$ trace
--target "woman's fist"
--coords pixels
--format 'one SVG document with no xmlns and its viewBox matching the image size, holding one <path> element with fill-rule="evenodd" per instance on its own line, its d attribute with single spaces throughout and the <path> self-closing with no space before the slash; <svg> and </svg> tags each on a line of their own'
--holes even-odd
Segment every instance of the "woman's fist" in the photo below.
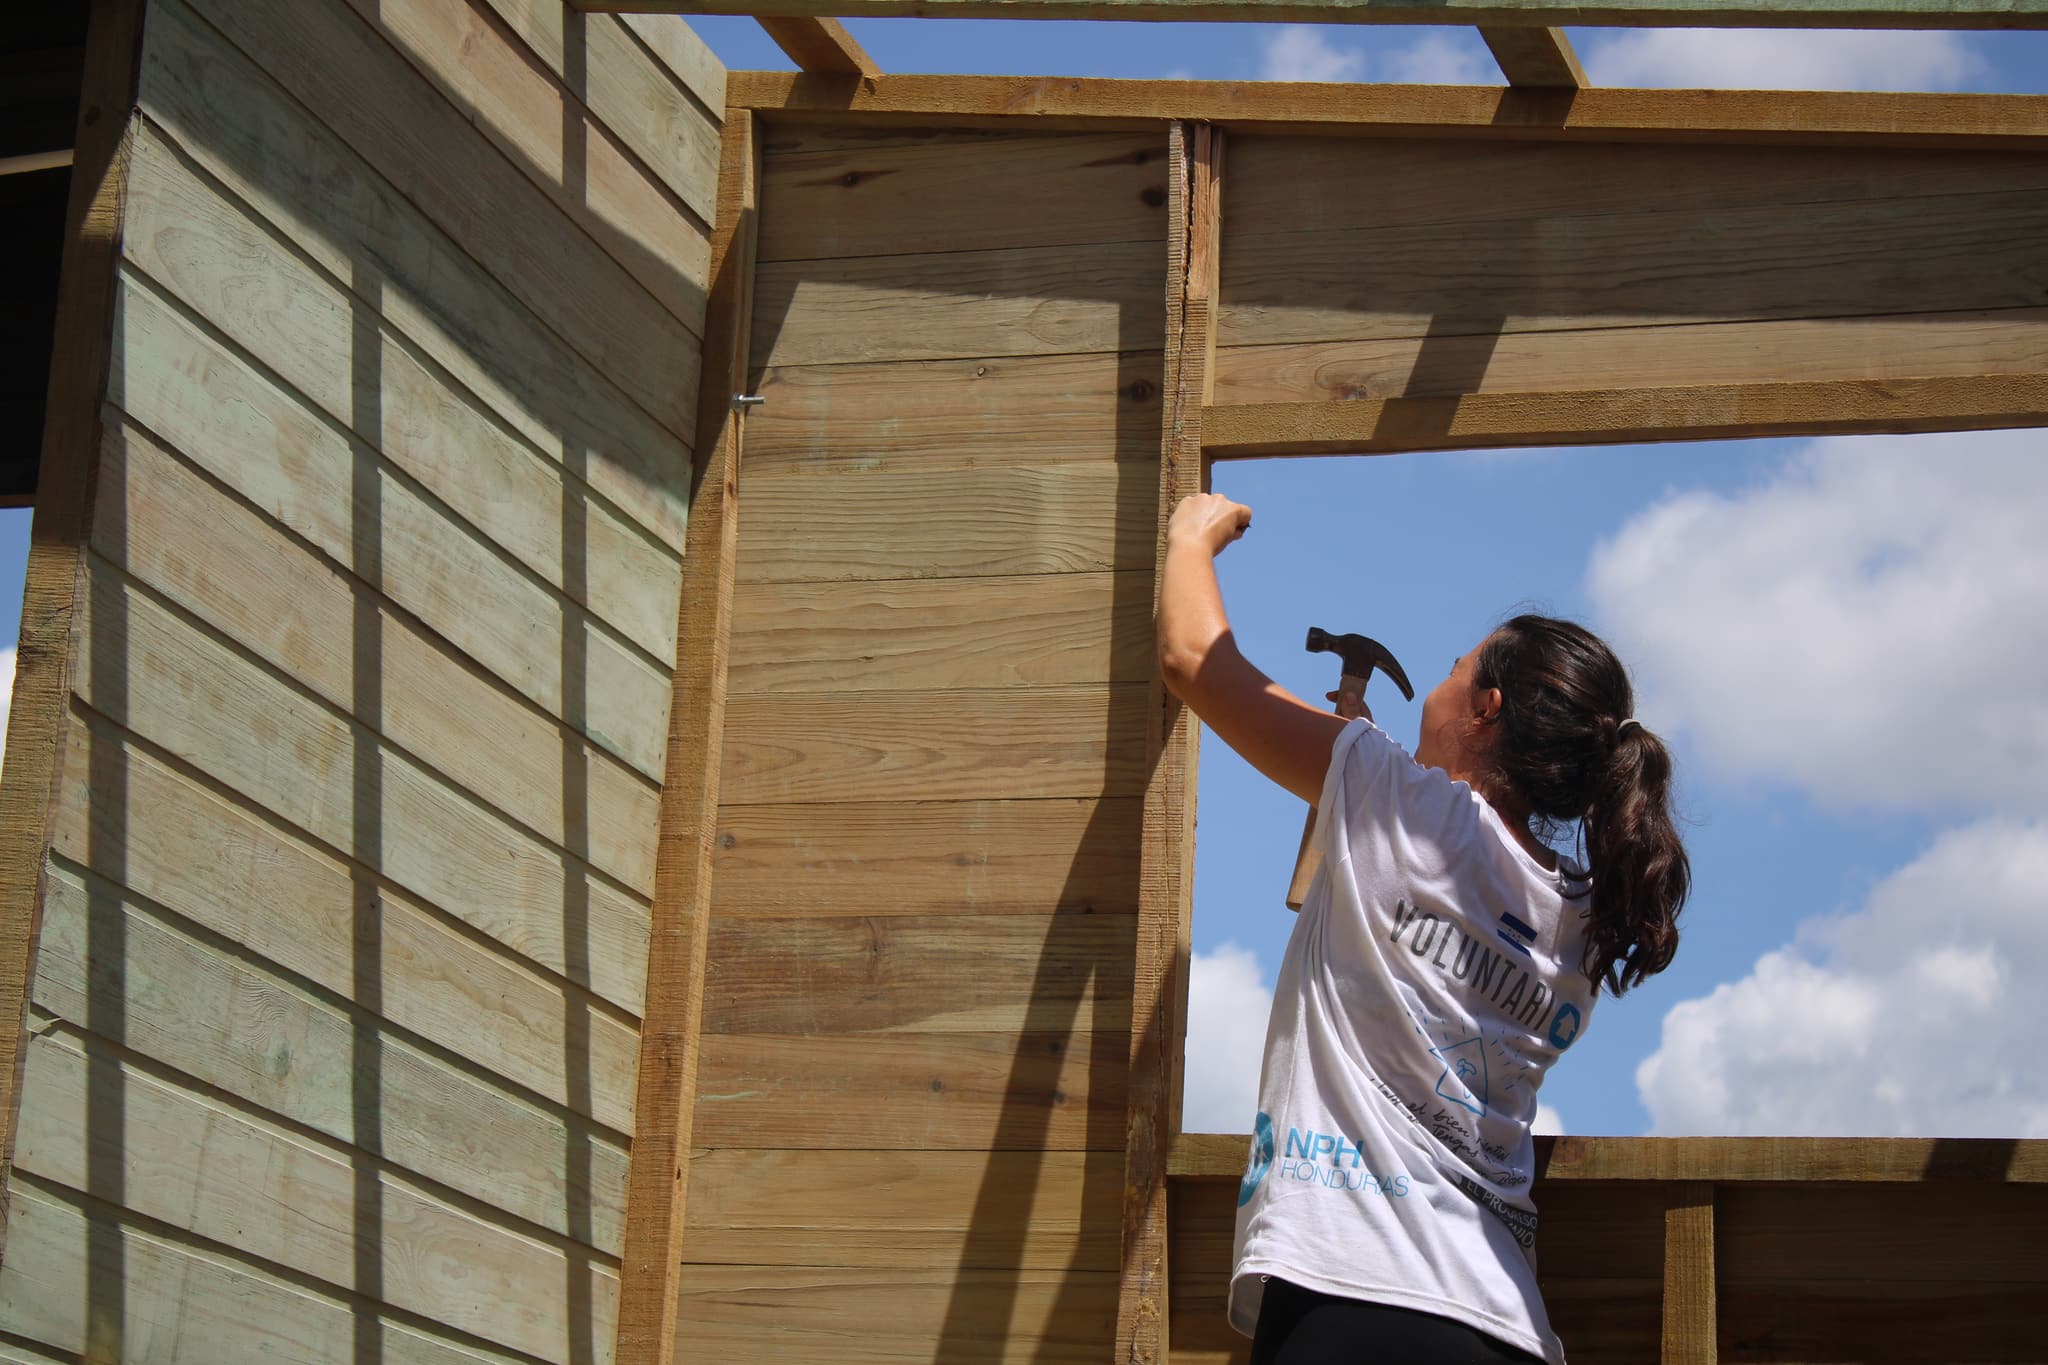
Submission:
<svg viewBox="0 0 2048 1365">
<path fill-rule="evenodd" d="M 1169 520 L 1168 533 L 1169 544 L 1179 539 L 1198 544 L 1212 556 L 1243 535 L 1250 524 L 1252 516 L 1251 508 L 1214 493 L 1197 493 L 1186 498 L 1176 505 Z"/>
</svg>

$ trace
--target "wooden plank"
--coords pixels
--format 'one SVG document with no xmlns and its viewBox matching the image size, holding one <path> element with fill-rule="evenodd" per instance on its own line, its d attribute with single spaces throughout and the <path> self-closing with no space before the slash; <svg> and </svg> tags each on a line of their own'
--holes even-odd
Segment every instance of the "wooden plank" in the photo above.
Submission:
<svg viewBox="0 0 2048 1365">
<path fill-rule="evenodd" d="M 120 316 L 125 344 L 119 400 L 126 411 L 185 458 L 303 538 L 343 569 L 374 572 L 374 587 L 497 678 L 648 776 L 656 776 L 667 695 L 663 679 L 651 660 L 462 527 L 355 439 L 304 407 L 146 287 L 124 278 Z"/>
<path fill-rule="evenodd" d="M 20 1169 L 73 1190 L 92 1191 L 96 1172 L 119 1169 L 123 1209 L 257 1260 L 288 1268 L 340 1291 L 357 1293 L 499 1346 L 553 1359 L 591 1354 L 595 1340 L 609 1340 L 616 1311 L 616 1270 L 587 1249 L 546 1241 L 492 1223 L 431 1194 L 378 1162 L 364 1168 L 360 1154 L 273 1124 L 231 1104 L 184 1089 L 100 1043 L 64 1029 L 39 1034 L 30 1046 L 26 1086 L 37 1102 L 24 1110 L 17 1160 Z M 374 1208 L 365 1216 L 357 1204 L 365 1198 Z M 362 1243 L 366 1226 L 378 1241 Z"/>
<path fill-rule="evenodd" d="M 363 891 L 357 870 L 179 774 L 147 754 L 127 747 L 103 720 L 78 726 L 61 787 L 53 850 L 76 864 L 107 876 L 227 942 L 345 1000 L 356 995 L 365 958 L 374 960 L 375 1004 L 380 1017 L 537 1095 L 586 1115 L 618 1133 L 630 1132 L 637 1032 L 630 1022 L 593 1005 L 587 994 L 517 964 L 386 883 L 379 884 L 374 952 L 357 943 L 357 911 Z M 110 788 L 126 795 L 119 806 L 103 798 Z"/>
<path fill-rule="evenodd" d="M 1467 226 L 1453 234 L 1427 227 L 1232 239 L 1232 261 L 1218 313 L 1218 343 L 1230 346 L 1402 336 L 1492 335 L 1518 331 L 1651 327 L 1673 324 L 2038 306 L 2036 241 L 2048 233 L 2048 196 L 2030 192 L 1805 207 L 1795 214 L 1777 206 L 1696 214 L 1634 213 Z"/>
<path fill-rule="evenodd" d="M 1665 1240 L 1663 1256 L 1663 1297 L 1661 1361 L 1666 1365 L 1713 1365 L 1720 1358 L 1716 1347 L 1715 1188 L 1707 1182 L 1683 1182 L 1666 1187 Z"/>
<path fill-rule="evenodd" d="M 741 548 L 737 569 L 741 586 L 859 580 L 1099 574 L 1111 570 L 1151 572 L 1151 510 L 1156 498 L 1156 459 L 927 469 L 922 461 L 863 471 L 750 473 L 746 497 L 760 528 Z M 959 434 L 960 444 L 1009 445 L 1006 430 Z M 1096 394 L 1097 405 L 1118 403 L 1121 394 Z"/>
<path fill-rule="evenodd" d="M 580 9 L 718 14 L 837 15 L 856 17 L 908 16 L 970 18 L 1216 21 L 1527 26 L 1566 22 L 1584 26 L 1774 27 L 1987 29 L 2048 28 L 2048 0 L 1610 0 L 1592 5 L 1571 0 L 1271 0 L 571 0 Z"/>
<path fill-rule="evenodd" d="M 2048 1183 L 2048 1141 L 2027 1139 L 1922 1138 L 1678 1138 L 1538 1137 L 1537 1144 L 1538 1187 L 1555 1182 L 1647 1181 L 1709 1181 L 1722 1185 L 1745 1182 L 1800 1183 Z M 1176 1137 L 1169 1171 L 1175 1179 L 1235 1181 L 1241 1177 L 1249 1136 L 1186 1134 Z M 1733 1196 L 1725 1188 L 1720 1196 L 1725 1208 Z"/>
<path fill-rule="evenodd" d="M 1678 91 L 1595 88 L 1575 92 L 1486 87 L 1260 82 L 1138 81 L 1009 76 L 885 75 L 848 90 L 845 82 L 781 72 L 735 72 L 727 83 L 730 103 L 766 112 L 827 118 L 841 128 L 869 119 L 877 127 L 943 123 L 950 127 L 1107 129 L 1153 127 L 1163 119 L 1207 120 L 1235 131 L 1358 131 L 1380 136 L 1466 137 L 1509 141 L 1550 140 L 1941 146 L 2039 150 L 2048 136 L 2048 97 L 1964 94 Z"/>
<path fill-rule="evenodd" d="M 839 805 L 725 806 L 719 813 L 713 912 L 720 917 L 823 915 L 924 915 L 969 912 L 979 915 L 1134 912 L 1137 906 L 1141 802 L 1128 798 L 1003 801 L 890 802 L 860 800 Z"/>
<path fill-rule="evenodd" d="M 174 3 L 152 16 L 146 69 L 150 117 L 179 142 L 179 152 L 260 216 L 331 279 L 347 284 L 367 312 L 380 315 L 546 457 L 561 464 L 672 547 L 680 550 L 687 493 L 688 429 L 676 435 L 635 404 L 606 372 L 586 360 L 481 264 L 339 138 L 304 113 L 277 84 Z M 689 369 L 670 380 L 693 394 L 696 374 Z M 203 256 L 177 262 L 190 269 L 209 264 Z M 194 288 L 195 303 L 204 309 L 210 291 Z"/>
<path fill-rule="evenodd" d="M 1163 240 L 1166 230 L 1166 149 L 1158 130 L 1091 134 L 997 134 L 945 130 L 851 133 L 829 127 L 780 129 L 764 167 L 763 261 Z"/>
<path fill-rule="evenodd" d="M 399 885 L 531 963 L 560 975 L 637 1015 L 642 1004 L 648 913 L 643 901 L 596 876 L 581 861 L 541 843 L 358 727 L 177 616 L 96 556 L 88 560 L 89 598 L 80 602 L 80 648 L 72 664 L 75 692 L 85 703 L 268 812 Z"/>
<path fill-rule="evenodd" d="M 1876 1293 L 1866 1280 L 1828 1281 L 1788 1275 L 1770 1283 L 1721 1294 L 1719 1335 L 1725 1360 L 1747 1362 L 1858 1360 L 1934 1361 L 1963 1360 L 2013 1365 L 2040 1358 L 2035 1307 L 2041 1296 L 2040 1282 L 2019 1280 L 1892 1282 Z"/>
<path fill-rule="evenodd" d="M 1555 27 L 1515 27 L 1483 26 L 1478 32 L 1511 85 L 1521 87 L 1576 89 L 1590 85 L 1563 29 Z"/>
<path fill-rule="evenodd" d="M 1729 385 L 1836 380 L 1963 378 L 1995 373 L 2020 374 L 2048 369 L 2048 308 L 1899 315 L 1464 337 L 1409 338 L 1233 348 L 1219 351 L 1215 399 L 1223 405 L 1566 390 L 1651 388 L 1675 383 Z"/>
<path fill-rule="evenodd" d="M 883 1266 L 909 1269 L 1115 1271 L 1118 1251 L 1115 1232 L 1122 1171 L 1120 1152 L 841 1151 L 822 1162 L 815 1151 L 718 1150 L 701 1153 L 690 1164 L 692 1226 L 684 1254 L 696 1264 Z"/>
<path fill-rule="evenodd" d="M 610 626 L 655 661 L 673 659 L 673 602 L 680 576 L 677 554 L 592 496 L 587 485 L 510 434 L 379 319 L 365 322 L 363 301 L 309 265 L 181 163 L 167 141 L 144 130 L 132 186 L 127 256 L 153 282 L 127 291 L 172 294 L 225 336 L 235 348 L 419 484 L 458 521 Z M 222 344 L 211 336 L 202 343 L 210 353 Z"/>
<path fill-rule="evenodd" d="M 603 19 L 580 23 L 580 69 L 572 66 L 566 90 L 550 53 L 515 42 L 487 16 L 490 0 L 410 0 L 399 6 L 373 0 L 347 0 L 365 24 L 385 38 L 452 107 L 443 117 L 465 117 L 543 193 L 559 214 L 577 225 L 693 334 L 701 336 L 709 240 L 704 224 L 713 210 L 717 127 L 674 97 L 666 83 L 645 82 L 611 107 L 615 115 L 653 98 L 681 105 L 649 145 L 629 152 L 611 126 L 593 117 L 588 103 L 612 78 L 612 70 L 644 57 L 616 25 Z M 652 151 L 651 175 L 635 152 Z"/>
<path fill-rule="evenodd" d="M 880 68 L 852 37 L 838 20 L 827 17 L 762 17 L 758 20 L 764 31 L 802 71 L 828 75 L 873 76 L 880 74 Z"/>
<path fill-rule="evenodd" d="M 757 283 L 759 320 L 750 357 L 756 367 L 1135 350 L 1158 345 L 1163 322 L 1156 280 L 1157 243 L 1137 242 L 1070 248 L 1019 248 L 763 264 Z M 959 307 L 962 297 L 975 300 L 974 307 Z"/>
<path fill-rule="evenodd" d="M 1160 355 L 1156 350 L 1141 352 L 780 368 L 764 370 L 756 390 L 768 400 L 749 417 L 750 477 L 821 472 L 899 472 L 919 478 L 953 470 L 1119 461 L 1150 465 L 1156 460 L 1162 379 Z M 743 573 L 753 551 L 751 539 L 742 554 Z"/>
<path fill-rule="evenodd" d="M 1701 386 L 1320 403 L 1216 406 L 1205 415 L 1205 452 L 1212 457 L 1369 453 L 1447 449 L 1751 438 L 1774 436 L 2014 428 L 2048 425 L 2048 376 L 2023 374 L 1968 377 Z"/>
<path fill-rule="evenodd" d="M 618 16 L 587 16 L 548 0 L 484 0 L 499 18 L 516 33 L 539 63 L 674 195 L 690 208 L 698 241 L 691 262 L 709 268 L 709 215 L 715 210 L 723 68 L 718 69 L 718 99 L 705 104 Z M 695 39 L 681 20 L 653 27 Z M 699 274 L 699 321 L 701 326 L 701 286 L 706 276 Z M 509 90 L 495 92 L 498 99 L 510 98 Z"/>
<path fill-rule="evenodd" d="M 96 5 L 90 14 L 79 96 L 80 122 L 71 177 L 34 518 L 30 530 L 15 671 L 0 774 L 0 1204 L 6 1200 L 18 1109 L 21 1054 L 42 918 L 42 873 L 50 838 L 51 810 L 68 729 L 73 610 L 89 527 L 101 405 L 120 338 L 113 322 L 116 278 L 132 144 L 136 57 L 142 43 L 142 0 Z M 6 1230 L 0 1226 L 0 1264 L 8 1260 Z"/>
<path fill-rule="evenodd" d="M 1779 1281 L 1863 1281 L 1878 1298 L 1898 1284 L 1973 1283 L 2005 1280 L 2048 1285 L 2048 1250 L 2035 1238 L 2012 1235 L 2048 1213 L 2048 1190 L 2034 1184 L 2008 1185 L 1990 1183 L 1892 1185 L 1860 1182 L 1828 1187 L 1748 1186 L 1725 1190 L 1726 1212 L 1717 1211 L 1723 1280 L 1731 1287 L 1765 1288 Z"/>
<path fill-rule="evenodd" d="M 611 1131 L 495 1083 L 369 1017 L 171 926 L 106 881 L 57 864 L 50 872 L 44 951 L 39 958 L 34 1000 L 50 1013 L 83 1026 L 110 1017 L 123 1021 L 123 1046 L 288 1121 L 351 1144 L 368 1125 L 377 1157 L 557 1235 L 571 1236 L 613 1256 L 620 1249 L 627 1160 L 623 1144 Z M 357 1114 L 357 1060 L 365 1047 L 375 1049 L 380 1082 L 375 1114 Z M 120 944 L 118 955 L 90 953 L 94 942 Z"/>
<path fill-rule="evenodd" d="M 1136 916 L 1127 914 L 1073 914 L 1036 916 L 834 917 L 713 920 L 709 956 L 715 967 L 707 981 L 702 1018 L 706 1034 L 788 1034 L 814 1037 L 849 1033 L 1122 1032 L 1129 1023 Z"/>
<path fill-rule="evenodd" d="M 1058 1270 L 846 1269 L 689 1266 L 684 1271 L 684 1327 L 693 1350 L 715 1359 L 830 1360 L 855 1365 L 928 1365 L 936 1360 L 970 1365 L 1100 1365 L 1114 1309 L 1115 1276 L 1104 1273 Z"/>
<path fill-rule="evenodd" d="M 647 979 L 628 1208 L 631 1237 L 624 1259 L 616 1353 L 622 1365 L 668 1365 L 678 1348 L 679 1272 L 688 1208 L 688 1155 L 693 1145 L 701 1045 L 699 1016 L 705 980 L 714 832 L 721 797 L 734 570 L 737 544 L 744 409 L 730 405 L 730 396 L 743 390 L 752 313 L 759 150 L 754 120 L 746 111 L 727 110 L 723 123 L 716 230 L 696 447 L 706 458 L 695 490 L 679 611 L 679 655 L 671 690 Z"/>
<path fill-rule="evenodd" d="M 715 121 L 721 118 L 726 107 L 726 68 L 681 17 L 665 15 L 622 14 L 619 21 L 642 43 L 673 80 L 690 93 Z"/>
<path fill-rule="evenodd" d="M 281 529 L 216 488 L 115 412 L 108 424 L 93 544 L 102 556 L 327 702 L 347 709 L 364 666 L 374 660 L 385 705 L 376 732 L 507 816 L 618 877 L 630 890 L 651 895 L 659 793 L 651 782 L 482 673 L 364 585 L 289 538 Z M 371 618 L 358 655 L 357 612 Z"/>
<path fill-rule="evenodd" d="M 304 6 L 277 0 L 197 0 L 193 8 L 277 81 L 330 123 L 328 127 L 602 372 L 672 431 L 687 434 L 694 404 L 685 378 L 696 369 L 697 343 L 689 328 L 602 251 L 375 32 L 337 5 Z M 684 270 L 676 287 L 691 286 Z"/>
<path fill-rule="evenodd" d="M 730 700 L 722 761 L 722 801 L 726 806 L 803 804 L 857 800 L 945 800 L 1139 795 L 1147 768 L 1138 740 L 1144 731 L 1147 696 L 1143 684 L 1112 684 L 958 692 L 917 692 L 748 696 Z"/>
<path fill-rule="evenodd" d="M 1152 573 L 1134 571 L 911 580 L 747 585 L 735 589 L 731 695 L 881 692 L 905 690 L 1028 687 L 1148 681 L 1155 662 Z"/>
<path fill-rule="evenodd" d="M 120 1284 L 132 1287 L 120 1296 L 119 1333 L 132 1349 L 146 1347 L 152 1360 L 230 1365 L 324 1365 L 351 1357 L 358 1340 L 375 1340 L 387 1356 L 430 1365 L 474 1365 L 481 1361 L 520 1362 L 521 1356 L 425 1331 L 418 1319 L 385 1314 L 359 1300 L 321 1293 L 215 1246 L 174 1239 L 153 1228 L 123 1227 L 118 1237 L 96 1235 L 108 1214 L 104 1206 L 44 1184 L 24 1182 L 9 1201 L 10 1247 L 19 1247 L 0 1269 L 0 1319 L 67 1354 L 89 1349 L 87 1313 L 88 1284 Z"/>
<path fill-rule="evenodd" d="M 1122 1136 L 1129 1043 L 1127 1034 L 1062 1030 L 1053 1032 L 917 1033 L 822 1036 L 747 1034 L 710 1035 L 704 1039 L 693 1130 L 695 1143 L 706 1148 L 1100 1151 Z"/>
</svg>

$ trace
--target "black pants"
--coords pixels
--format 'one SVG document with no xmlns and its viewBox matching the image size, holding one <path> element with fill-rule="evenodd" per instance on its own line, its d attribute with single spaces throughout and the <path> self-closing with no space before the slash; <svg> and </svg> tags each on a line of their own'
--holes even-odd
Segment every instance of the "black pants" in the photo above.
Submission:
<svg viewBox="0 0 2048 1365">
<path fill-rule="evenodd" d="M 1541 1358 L 1501 1342 L 1467 1325 L 1429 1313 L 1323 1294 L 1274 1277 L 1267 1282 L 1252 1347 L 1251 1365 L 1524 1365 L 1528 1362 L 1542 1365 Z"/>
</svg>

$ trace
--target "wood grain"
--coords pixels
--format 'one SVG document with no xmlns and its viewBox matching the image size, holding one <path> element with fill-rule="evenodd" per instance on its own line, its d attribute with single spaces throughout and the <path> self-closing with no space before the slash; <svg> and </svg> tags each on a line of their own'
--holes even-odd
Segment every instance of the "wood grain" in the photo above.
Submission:
<svg viewBox="0 0 2048 1365">
<path fill-rule="evenodd" d="M 926 469 L 921 461 L 882 469 L 819 473 L 750 472 L 747 504 L 764 529 L 742 546 L 737 570 L 742 587 L 854 580 L 958 578 L 993 579 L 1019 575 L 1092 575 L 1114 569 L 1151 571 L 1150 509 L 1156 497 L 1156 462 L 1120 460 Z M 802 534 L 775 534 L 775 528 L 802 525 Z M 963 448 L 976 436 L 962 433 Z"/>
<path fill-rule="evenodd" d="M 1576 89 L 1590 85 L 1563 29 L 1555 27 L 1507 27 L 1485 26 L 1478 31 L 1510 85 L 1521 87 Z"/>
<path fill-rule="evenodd" d="M 1149 467 L 1156 458 L 1162 376 L 1157 351 L 771 368 L 763 371 L 756 388 L 769 401 L 749 416 L 750 472 L 772 497 L 779 486 L 770 476 L 831 472 L 900 473 L 916 478 L 956 471 L 1068 463 L 1135 462 Z M 751 541 L 742 553 L 742 569 L 758 552 Z"/>
<path fill-rule="evenodd" d="M 453 1063 L 452 1054 L 431 1049 L 253 961 L 219 951 L 219 943 L 179 929 L 103 880 L 61 865 L 50 872 L 45 937 L 33 998 L 50 1013 L 75 1022 L 110 1017 L 125 1020 L 122 1046 L 270 1113 L 348 1144 L 358 1133 L 354 1060 L 367 1035 L 380 1060 L 380 1104 L 373 1122 L 377 1157 L 560 1236 L 580 1224 L 594 1248 L 616 1256 L 621 1244 L 627 1158 L 618 1135 Z M 122 944 L 120 960 L 87 956 L 94 934 Z"/>
<path fill-rule="evenodd" d="M 1161 133 L 999 134 L 934 130 L 849 136 L 831 129 L 780 128 L 770 137 L 764 169 L 762 259 L 768 261 L 1162 240 L 1167 229 L 1165 145 Z"/>
<path fill-rule="evenodd" d="M 870 694 L 754 695 L 730 700 L 722 762 L 722 800 L 727 806 L 875 800 L 945 800 L 1137 795 L 1145 785 L 1145 756 L 1136 746 L 1145 722 L 1145 688 L 1137 683 L 957 692 L 897 692 Z"/>
<path fill-rule="evenodd" d="M 755 367 L 1120 351 L 1153 347 L 1162 333 L 1156 278 L 1157 243 L 1137 242 L 1073 248 L 1022 248 L 763 264 L 757 283 L 757 322 L 750 359 Z M 957 307 L 962 296 L 977 300 L 973 308 Z"/>
<path fill-rule="evenodd" d="M 1663 1300 L 1661 1361 L 1666 1365 L 1713 1365 L 1719 1358 L 1715 1337 L 1716 1318 L 1715 1193 L 1712 1184 L 1687 1182 L 1666 1186 L 1665 1237 L 1663 1260 Z"/>
<path fill-rule="evenodd" d="M 672 548 L 682 546 L 689 457 L 688 428 L 666 429 L 523 302 L 342 140 L 298 109 L 278 85 L 175 4 L 153 16 L 146 72 L 150 87 L 149 118 L 177 142 L 179 153 L 246 205 L 329 277 L 353 289 L 367 311 L 380 316 L 542 454 L 568 468 Z M 693 393 L 694 365 L 666 380 Z M 244 110 L 244 118 L 223 118 L 222 109 Z"/>
<path fill-rule="evenodd" d="M 819 915 L 1046 914 L 1056 912 L 1135 912 L 1138 894 L 1140 803 L 1136 797 L 991 801 L 888 802 L 861 800 L 840 804 L 728 806 L 720 811 L 713 909 L 719 917 Z"/>
<path fill-rule="evenodd" d="M 725 97 L 726 70 L 713 53 L 683 19 L 675 16 L 642 14 L 620 14 L 620 22 L 648 49 L 675 82 L 690 93 L 699 105 L 715 119 L 720 118 L 728 103 Z"/>
<path fill-rule="evenodd" d="M 1148 681 L 1154 663 L 1152 573 L 1132 571 L 838 583 L 784 583 L 740 586 L 735 592 L 730 688 L 736 696 L 1028 687 Z"/>
<path fill-rule="evenodd" d="M 879 68 L 837 19 L 826 17 L 763 17 L 757 20 L 765 32 L 802 71 L 851 76 L 870 76 L 879 73 Z"/>
</svg>

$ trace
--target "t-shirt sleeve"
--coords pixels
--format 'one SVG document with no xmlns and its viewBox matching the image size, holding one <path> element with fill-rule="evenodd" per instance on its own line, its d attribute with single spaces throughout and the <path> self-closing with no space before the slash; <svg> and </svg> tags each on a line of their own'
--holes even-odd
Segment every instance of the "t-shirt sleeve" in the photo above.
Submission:
<svg viewBox="0 0 2048 1365">
<path fill-rule="evenodd" d="M 1349 856 L 1341 834 L 1346 821 L 1356 818 L 1356 812 L 1343 806 L 1356 807 L 1360 783 L 1366 790 L 1378 785 L 1391 756 L 1405 757 L 1395 743 L 1370 720 L 1362 717 L 1350 721 L 1336 736 L 1317 808 L 1317 822 L 1313 840 L 1327 859 L 1334 857 L 1340 862 Z"/>
</svg>

